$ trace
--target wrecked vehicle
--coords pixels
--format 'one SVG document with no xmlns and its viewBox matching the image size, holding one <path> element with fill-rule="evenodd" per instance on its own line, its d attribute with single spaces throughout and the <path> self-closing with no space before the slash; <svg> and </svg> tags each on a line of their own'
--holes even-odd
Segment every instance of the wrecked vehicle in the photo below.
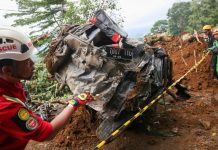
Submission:
<svg viewBox="0 0 218 150">
<path fill-rule="evenodd" d="M 164 91 L 166 87 L 172 83 L 172 62 L 164 50 L 165 49 L 151 47 L 141 42 L 127 38 L 127 33 L 120 28 L 104 11 L 100 10 L 95 13 L 91 23 L 80 25 L 65 25 L 62 31 L 55 40 L 51 42 L 49 52 L 44 61 L 49 72 L 62 86 L 67 85 L 73 94 L 78 94 L 84 91 L 89 91 L 94 95 L 98 94 L 97 100 L 88 104 L 89 107 L 96 111 L 102 122 L 97 130 L 99 138 L 105 138 L 125 121 L 131 117 L 136 112 L 150 102 L 154 98 Z M 186 94 L 184 88 L 178 85 L 179 89 L 177 92 L 178 95 Z"/>
</svg>

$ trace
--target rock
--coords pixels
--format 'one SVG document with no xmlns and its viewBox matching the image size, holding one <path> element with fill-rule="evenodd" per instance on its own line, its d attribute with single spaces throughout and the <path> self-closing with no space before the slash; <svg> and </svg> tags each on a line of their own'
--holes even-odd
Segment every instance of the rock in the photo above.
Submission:
<svg viewBox="0 0 218 150">
<path fill-rule="evenodd" d="M 214 132 L 210 135 L 213 137 L 217 135 L 217 134 L 218 133 Z"/>
<path fill-rule="evenodd" d="M 180 130 L 176 127 L 171 130 L 171 131 L 176 134 L 178 134 L 178 130 Z"/>
<path fill-rule="evenodd" d="M 191 33 L 183 33 L 180 37 L 183 43 L 190 42 L 191 42 L 194 37 L 193 36 Z"/>
<path fill-rule="evenodd" d="M 190 90 L 192 89 L 192 86 L 188 85 L 187 89 Z"/>
<path fill-rule="evenodd" d="M 211 122 L 209 121 L 204 120 L 200 119 L 199 120 L 200 124 L 207 130 L 210 130 L 211 128 Z"/>
</svg>

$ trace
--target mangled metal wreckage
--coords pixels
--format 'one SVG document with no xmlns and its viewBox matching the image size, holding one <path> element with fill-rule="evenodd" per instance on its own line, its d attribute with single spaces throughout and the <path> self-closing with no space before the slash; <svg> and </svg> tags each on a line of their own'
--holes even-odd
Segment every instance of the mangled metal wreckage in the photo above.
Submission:
<svg viewBox="0 0 218 150">
<path fill-rule="evenodd" d="M 153 98 L 162 92 L 172 81 L 172 64 L 164 49 L 158 48 L 153 48 L 141 42 L 127 38 L 127 33 L 118 27 L 118 26 L 104 11 L 100 10 L 95 13 L 95 14 L 90 23 L 82 25 L 65 25 L 62 31 L 55 40 L 52 41 L 49 52 L 45 59 L 46 66 L 50 74 L 54 76 L 57 81 L 62 85 L 68 85 L 73 94 L 78 94 L 84 91 L 89 91 L 94 95 L 98 94 L 97 100 L 87 105 L 96 111 L 100 114 L 103 121 L 98 130 L 98 134 L 100 138 L 104 138 L 126 119 L 127 119 L 135 112 L 147 104 Z"/>
</svg>

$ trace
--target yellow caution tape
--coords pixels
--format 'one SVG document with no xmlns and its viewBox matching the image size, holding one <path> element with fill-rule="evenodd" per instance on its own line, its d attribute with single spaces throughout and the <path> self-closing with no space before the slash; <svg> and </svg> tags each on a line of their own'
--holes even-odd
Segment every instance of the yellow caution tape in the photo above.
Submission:
<svg viewBox="0 0 218 150">
<path fill-rule="evenodd" d="M 114 139 L 115 139 L 115 135 L 116 136 L 123 131 L 137 118 L 141 115 L 159 99 L 164 95 L 168 93 L 166 92 L 171 89 L 191 72 L 199 66 L 204 60 L 208 55 L 210 52 L 209 50 L 202 58 L 199 62 L 198 62 L 189 70 L 181 77 L 172 84 L 164 91 L 154 99 L 147 105 L 137 113 L 130 119 L 127 121 L 110 135 L 107 139 L 102 141 L 94 148 L 95 150 L 100 149 L 100 148 Z"/>
</svg>

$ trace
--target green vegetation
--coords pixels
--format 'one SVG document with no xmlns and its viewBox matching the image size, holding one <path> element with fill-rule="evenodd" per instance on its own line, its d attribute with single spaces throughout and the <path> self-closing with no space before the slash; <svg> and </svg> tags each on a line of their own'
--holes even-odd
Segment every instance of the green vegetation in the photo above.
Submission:
<svg viewBox="0 0 218 150">
<path fill-rule="evenodd" d="M 158 30 L 158 32 L 165 32 L 167 31 L 173 35 L 176 35 L 182 32 L 193 32 L 193 30 L 196 30 L 201 31 L 203 26 L 206 24 L 210 24 L 214 26 L 218 26 L 218 12 L 217 14 L 218 8 L 218 0 L 193 0 L 190 2 L 184 2 L 174 3 L 172 7 L 168 10 L 167 16 L 168 16 L 167 20 L 163 23 L 163 20 L 158 20 L 153 26 L 153 27 L 150 32 L 154 34 L 157 33 L 155 29 L 162 29 L 164 24 L 164 26 L 168 29 L 164 28 L 164 30 Z M 168 26 L 167 24 L 166 26 L 166 21 L 167 21 Z"/>
<path fill-rule="evenodd" d="M 151 33 L 154 33 L 152 34 L 167 32 L 168 30 L 168 21 L 166 20 L 159 20 L 156 22 L 155 23 L 151 29 Z"/>
<path fill-rule="evenodd" d="M 203 25 L 208 24 L 212 24 L 210 25 L 217 26 L 218 24 L 218 0 L 192 0 L 191 7 L 192 12 L 189 17 L 189 26 L 194 29 L 200 30 L 201 29 Z"/>
<path fill-rule="evenodd" d="M 43 64 L 41 60 L 39 60 L 35 65 L 35 72 L 32 80 L 28 81 L 25 81 L 25 85 L 33 101 L 37 101 L 41 102 L 42 101 L 47 101 L 61 99 L 68 97 L 71 94 L 67 86 L 66 88 L 65 86 L 64 90 L 60 91 L 58 91 L 59 84 L 55 81 L 51 79 L 49 81 L 48 77 L 48 73 L 46 69 L 45 70 L 45 65 Z"/>
<path fill-rule="evenodd" d="M 60 0 L 14 0 L 18 5 L 18 9 L 19 9 L 17 13 L 9 13 L 5 15 L 6 19 L 8 17 L 18 17 L 15 20 L 14 26 L 24 25 L 28 25 L 34 28 L 34 32 L 44 31 L 47 30 L 54 31 L 54 29 L 58 29 L 59 30 L 62 24 L 73 23 L 83 23 L 87 21 L 88 21 L 95 11 L 99 9 L 103 9 L 107 11 L 109 13 L 113 13 L 113 15 L 119 12 L 119 10 L 116 5 L 117 1 L 115 0 L 111 1 L 105 0 L 82 0 L 78 1 Z M 118 17 L 117 19 L 122 21 L 122 17 Z"/>
<path fill-rule="evenodd" d="M 172 7 L 168 11 L 168 15 L 167 13 L 168 18 L 169 32 L 174 35 L 177 34 L 186 30 L 188 24 L 188 20 L 189 16 L 191 13 L 190 6 L 190 2 L 182 2 L 180 3 L 174 3 Z"/>
</svg>

